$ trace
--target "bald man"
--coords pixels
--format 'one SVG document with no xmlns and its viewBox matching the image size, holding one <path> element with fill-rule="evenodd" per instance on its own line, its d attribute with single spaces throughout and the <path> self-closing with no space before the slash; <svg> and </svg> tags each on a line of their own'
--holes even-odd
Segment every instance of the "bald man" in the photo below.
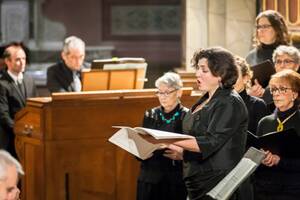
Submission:
<svg viewBox="0 0 300 200">
<path fill-rule="evenodd" d="M 6 150 L 10 153 L 17 158 L 14 143 L 14 139 L 15 137 L 13 132 L 14 122 L 14 115 L 24 107 L 25 107 L 27 98 L 36 96 L 36 88 L 33 79 L 23 74 L 25 70 L 26 64 L 26 55 L 22 47 L 18 45 L 11 45 L 6 48 L 3 55 L 6 68 L 0 80 L 0 148 Z"/>
</svg>

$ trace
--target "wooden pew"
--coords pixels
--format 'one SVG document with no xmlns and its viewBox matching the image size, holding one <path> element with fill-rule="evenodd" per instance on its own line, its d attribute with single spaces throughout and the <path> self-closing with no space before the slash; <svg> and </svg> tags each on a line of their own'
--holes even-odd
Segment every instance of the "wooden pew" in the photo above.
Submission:
<svg viewBox="0 0 300 200">
<path fill-rule="evenodd" d="M 32 98 L 27 101 L 27 106 L 18 113 L 15 118 L 16 148 L 21 163 L 25 170 L 25 175 L 22 179 L 22 200 L 103 200 L 134 200 L 139 164 L 135 158 L 123 150 L 108 142 L 108 138 L 117 130 L 112 128 L 112 125 L 140 126 L 146 109 L 159 105 L 158 98 L 154 95 L 155 89 L 147 89 L 143 90 L 117 90 L 93 92 L 71 93 L 53 93 L 52 97 L 44 98 Z M 192 88 L 185 88 L 183 94 L 182 101 L 185 106 L 191 106 L 199 97 L 191 95 Z"/>
<path fill-rule="evenodd" d="M 195 74 L 195 72 L 191 71 L 187 71 L 182 69 L 178 69 L 176 70 L 175 70 L 180 76 L 182 80 L 184 88 L 185 87 L 193 87 L 194 90 L 198 90 L 197 81 Z"/>
</svg>

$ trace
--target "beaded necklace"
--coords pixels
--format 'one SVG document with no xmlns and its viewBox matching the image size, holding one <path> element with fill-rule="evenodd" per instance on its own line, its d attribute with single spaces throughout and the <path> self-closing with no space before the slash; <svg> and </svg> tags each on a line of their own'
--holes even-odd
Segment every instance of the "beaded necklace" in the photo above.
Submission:
<svg viewBox="0 0 300 200">
<path fill-rule="evenodd" d="M 297 110 L 294 112 L 285 119 L 282 121 L 278 118 L 280 117 L 277 117 L 278 126 L 277 127 L 277 132 L 279 132 L 283 130 L 284 128 L 284 126 L 283 126 L 285 122 L 287 122 L 290 118 L 296 114 Z"/>
<path fill-rule="evenodd" d="M 166 123 L 167 124 L 169 124 L 173 121 L 175 121 L 176 117 L 179 116 L 179 111 L 176 111 L 172 116 L 170 119 L 166 119 L 162 113 L 161 111 L 159 114 L 160 116 L 162 121 Z"/>
</svg>

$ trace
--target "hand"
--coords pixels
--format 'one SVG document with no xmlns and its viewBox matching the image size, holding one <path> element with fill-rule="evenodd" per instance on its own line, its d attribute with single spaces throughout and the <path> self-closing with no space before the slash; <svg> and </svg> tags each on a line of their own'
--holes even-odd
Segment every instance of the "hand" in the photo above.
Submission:
<svg viewBox="0 0 300 200">
<path fill-rule="evenodd" d="M 248 92 L 249 95 L 258 97 L 262 97 L 265 91 L 265 90 L 260 84 L 257 80 L 256 78 L 254 81 L 254 85 L 252 86 Z"/>
<path fill-rule="evenodd" d="M 278 164 L 280 161 L 280 157 L 278 155 L 274 154 L 273 154 L 269 151 L 265 151 L 266 156 L 265 157 L 262 162 L 262 164 L 264 164 L 266 166 L 270 167 L 278 165 Z"/>
<path fill-rule="evenodd" d="M 180 147 L 172 144 L 169 144 L 163 155 L 168 158 L 172 159 L 173 160 L 183 160 L 183 148 Z"/>
</svg>

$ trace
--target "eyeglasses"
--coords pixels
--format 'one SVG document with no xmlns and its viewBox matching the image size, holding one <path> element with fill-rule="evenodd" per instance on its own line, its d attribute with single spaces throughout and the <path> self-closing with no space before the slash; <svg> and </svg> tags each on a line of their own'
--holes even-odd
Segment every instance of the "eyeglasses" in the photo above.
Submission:
<svg viewBox="0 0 300 200">
<path fill-rule="evenodd" d="M 175 89 L 171 91 L 162 92 L 160 91 L 156 91 L 155 95 L 156 93 L 156 96 L 160 97 L 164 96 L 162 97 L 168 97 L 173 93 L 179 89 Z"/>
<path fill-rule="evenodd" d="M 296 63 L 292 60 L 277 60 L 276 59 L 275 64 L 280 65 L 282 64 L 287 65 L 292 63 Z"/>
<path fill-rule="evenodd" d="M 269 24 L 265 24 L 263 25 L 257 25 L 256 28 L 257 30 L 262 29 L 267 29 L 273 26 Z"/>
<path fill-rule="evenodd" d="M 273 94 L 278 93 L 279 94 L 283 94 L 287 93 L 288 90 L 292 90 L 292 88 L 282 87 L 270 87 L 270 93 Z"/>
</svg>

